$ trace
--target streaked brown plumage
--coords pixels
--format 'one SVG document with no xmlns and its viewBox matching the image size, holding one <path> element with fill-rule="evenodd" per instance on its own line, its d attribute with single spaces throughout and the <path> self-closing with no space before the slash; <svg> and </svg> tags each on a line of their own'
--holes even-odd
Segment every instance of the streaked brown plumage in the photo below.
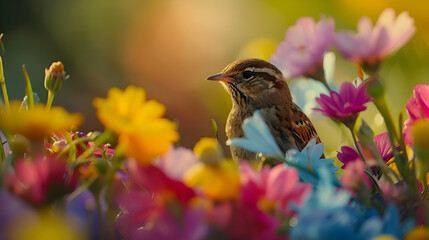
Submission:
<svg viewBox="0 0 429 240">
<path fill-rule="evenodd" d="M 315 137 L 318 143 L 320 140 L 312 124 L 308 118 L 294 102 L 293 104 L 291 93 L 284 77 L 280 70 L 273 65 L 266 61 L 258 59 L 244 59 L 233 62 L 225 67 L 221 73 L 209 77 L 206 79 L 220 81 L 232 98 L 232 108 L 229 114 L 226 125 L 226 134 L 229 139 L 243 137 L 242 123 L 246 118 L 251 117 L 256 110 L 260 110 L 261 114 L 282 151 L 285 152 L 289 149 L 294 148 L 302 150 L 309 141 Z M 245 159 L 250 160 L 255 159 L 256 154 L 234 146 L 231 146 L 232 157 L 236 160 Z"/>
</svg>

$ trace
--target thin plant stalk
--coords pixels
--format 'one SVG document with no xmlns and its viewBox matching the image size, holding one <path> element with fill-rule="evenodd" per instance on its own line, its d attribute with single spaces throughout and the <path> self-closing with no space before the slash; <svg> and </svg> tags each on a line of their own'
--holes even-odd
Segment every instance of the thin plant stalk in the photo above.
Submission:
<svg viewBox="0 0 429 240">
<path fill-rule="evenodd" d="M 51 108 L 53 101 L 55 93 L 54 92 L 49 90 L 48 92 L 48 96 L 46 105 L 46 109 L 48 112 Z"/>
<path fill-rule="evenodd" d="M 4 75 L 3 68 L 2 58 L 0 55 L 0 82 L 2 90 L 4 101 L 4 102 L 6 109 L 7 112 L 10 112 L 10 105 L 8 96 L 6 87 Z"/>
</svg>

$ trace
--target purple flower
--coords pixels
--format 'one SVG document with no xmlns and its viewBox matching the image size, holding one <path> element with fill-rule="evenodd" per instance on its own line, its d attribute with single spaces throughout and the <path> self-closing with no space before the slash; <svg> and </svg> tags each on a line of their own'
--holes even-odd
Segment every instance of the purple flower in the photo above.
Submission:
<svg viewBox="0 0 429 240">
<path fill-rule="evenodd" d="M 360 112 L 365 110 L 366 108 L 365 104 L 371 101 L 371 98 L 367 95 L 366 90 L 366 85 L 362 84 L 356 87 L 350 82 L 344 82 L 340 87 L 339 93 L 331 91 L 329 96 L 322 94 L 316 100 L 320 107 L 313 110 L 321 112 L 324 115 L 340 121 L 344 123 L 351 120 L 354 122 Z"/>
<path fill-rule="evenodd" d="M 356 150 L 350 147 L 346 146 L 342 146 L 341 148 L 341 152 L 339 152 L 337 153 L 337 157 L 343 164 L 342 169 L 345 169 L 348 164 L 357 161 L 355 160 L 360 160 L 360 157 Z"/>
<path fill-rule="evenodd" d="M 382 12 L 374 27 L 369 17 L 362 17 L 359 21 L 357 27 L 358 32 L 342 31 L 336 34 L 334 42 L 335 45 L 344 57 L 362 66 L 368 66 L 377 67 L 378 65 L 386 56 L 402 47 L 413 35 L 416 29 L 414 25 L 414 20 L 409 16 L 408 12 L 403 12 L 395 18 L 395 11 L 389 8 Z"/>
<path fill-rule="evenodd" d="M 384 162 L 388 162 L 389 160 L 393 158 L 394 154 L 392 148 L 389 138 L 388 132 L 384 132 L 375 136 L 374 139 L 375 144 L 380 155 Z M 338 152 L 337 156 L 340 161 L 344 164 L 341 168 L 344 169 L 351 163 L 356 161 L 357 160 L 361 161 L 359 156 L 356 150 L 352 148 L 347 146 L 343 146 L 342 148 L 341 146 L 341 152 Z M 358 141 L 358 145 L 367 159 L 371 157 L 367 156 L 365 151 L 363 151 L 362 147 Z"/>
<path fill-rule="evenodd" d="M 330 49 L 334 39 L 334 32 L 335 24 L 332 18 L 322 18 L 317 24 L 312 17 L 304 17 L 298 19 L 295 25 L 290 27 L 286 32 L 285 36 L 285 40 L 281 42 L 272 56 L 269 61 L 281 69 L 286 71 L 286 77 L 293 77 L 302 76 L 314 77 L 322 66 L 323 54 Z"/>
<path fill-rule="evenodd" d="M 405 126 L 403 131 L 405 136 L 404 135 L 404 139 L 405 143 L 409 144 L 413 144 L 411 133 L 412 125 L 415 121 L 423 118 L 428 119 L 429 117 L 429 85 L 416 85 L 413 90 L 413 97 L 409 98 L 406 107 L 409 119 L 404 122 Z"/>
</svg>

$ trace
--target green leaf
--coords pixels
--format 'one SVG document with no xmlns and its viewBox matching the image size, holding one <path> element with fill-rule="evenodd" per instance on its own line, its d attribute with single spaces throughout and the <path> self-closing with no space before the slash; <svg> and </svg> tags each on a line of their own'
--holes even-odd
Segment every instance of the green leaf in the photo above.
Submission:
<svg viewBox="0 0 429 240">
<path fill-rule="evenodd" d="M 31 82 L 28 75 L 27 71 L 25 67 L 25 65 L 23 65 L 22 68 L 24 74 L 25 80 L 26 92 L 26 96 L 28 96 L 28 106 L 30 109 L 33 108 L 34 104 L 34 100 L 32 87 Z"/>
<path fill-rule="evenodd" d="M 213 119 L 212 120 L 212 125 L 216 140 L 217 139 L 218 141 L 218 129 L 216 121 Z"/>
</svg>

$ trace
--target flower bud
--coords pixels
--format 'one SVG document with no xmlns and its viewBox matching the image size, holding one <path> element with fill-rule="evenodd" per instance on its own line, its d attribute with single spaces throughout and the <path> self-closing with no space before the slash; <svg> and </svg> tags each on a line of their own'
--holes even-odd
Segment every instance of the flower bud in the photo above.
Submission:
<svg viewBox="0 0 429 240">
<path fill-rule="evenodd" d="M 58 61 L 59 62 L 53 62 L 48 70 L 45 67 L 45 79 L 44 84 L 45 88 L 49 91 L 56 92 L 60 90 L 63 84 L 63 82 L 66 78 L 63 65 L 62 62 Z"/>
<path fill-rule="evenodd" d="M 359 139 L 363 148 L 366 148 L 368 145 L 371 146 L 374 144 L 374 134 L 372 130 L 368 124 L 363 120 L 357 132 L 358 139 Z"/>
<path fill-rule="evenodd" d="M 383 96 L 385 93 L 385 91 L 380 79 L 376 76 L 374 75 L 366 79 L 364 82 L 367 86 L 367 91 L 368 95 L 376 99 Z"/>
<path fill-rule="evenodd" d="M 423 179 L 429 171 L 429 140 L 427 137 L 429 133 L 429 121 L 423 120 L 419 120 L 412 124 L 412 133 L 414 144 L 414 150 L 417 158 L 416 161 L 416 166 L 417 178 L 422 181 Z"/>
</svg>

